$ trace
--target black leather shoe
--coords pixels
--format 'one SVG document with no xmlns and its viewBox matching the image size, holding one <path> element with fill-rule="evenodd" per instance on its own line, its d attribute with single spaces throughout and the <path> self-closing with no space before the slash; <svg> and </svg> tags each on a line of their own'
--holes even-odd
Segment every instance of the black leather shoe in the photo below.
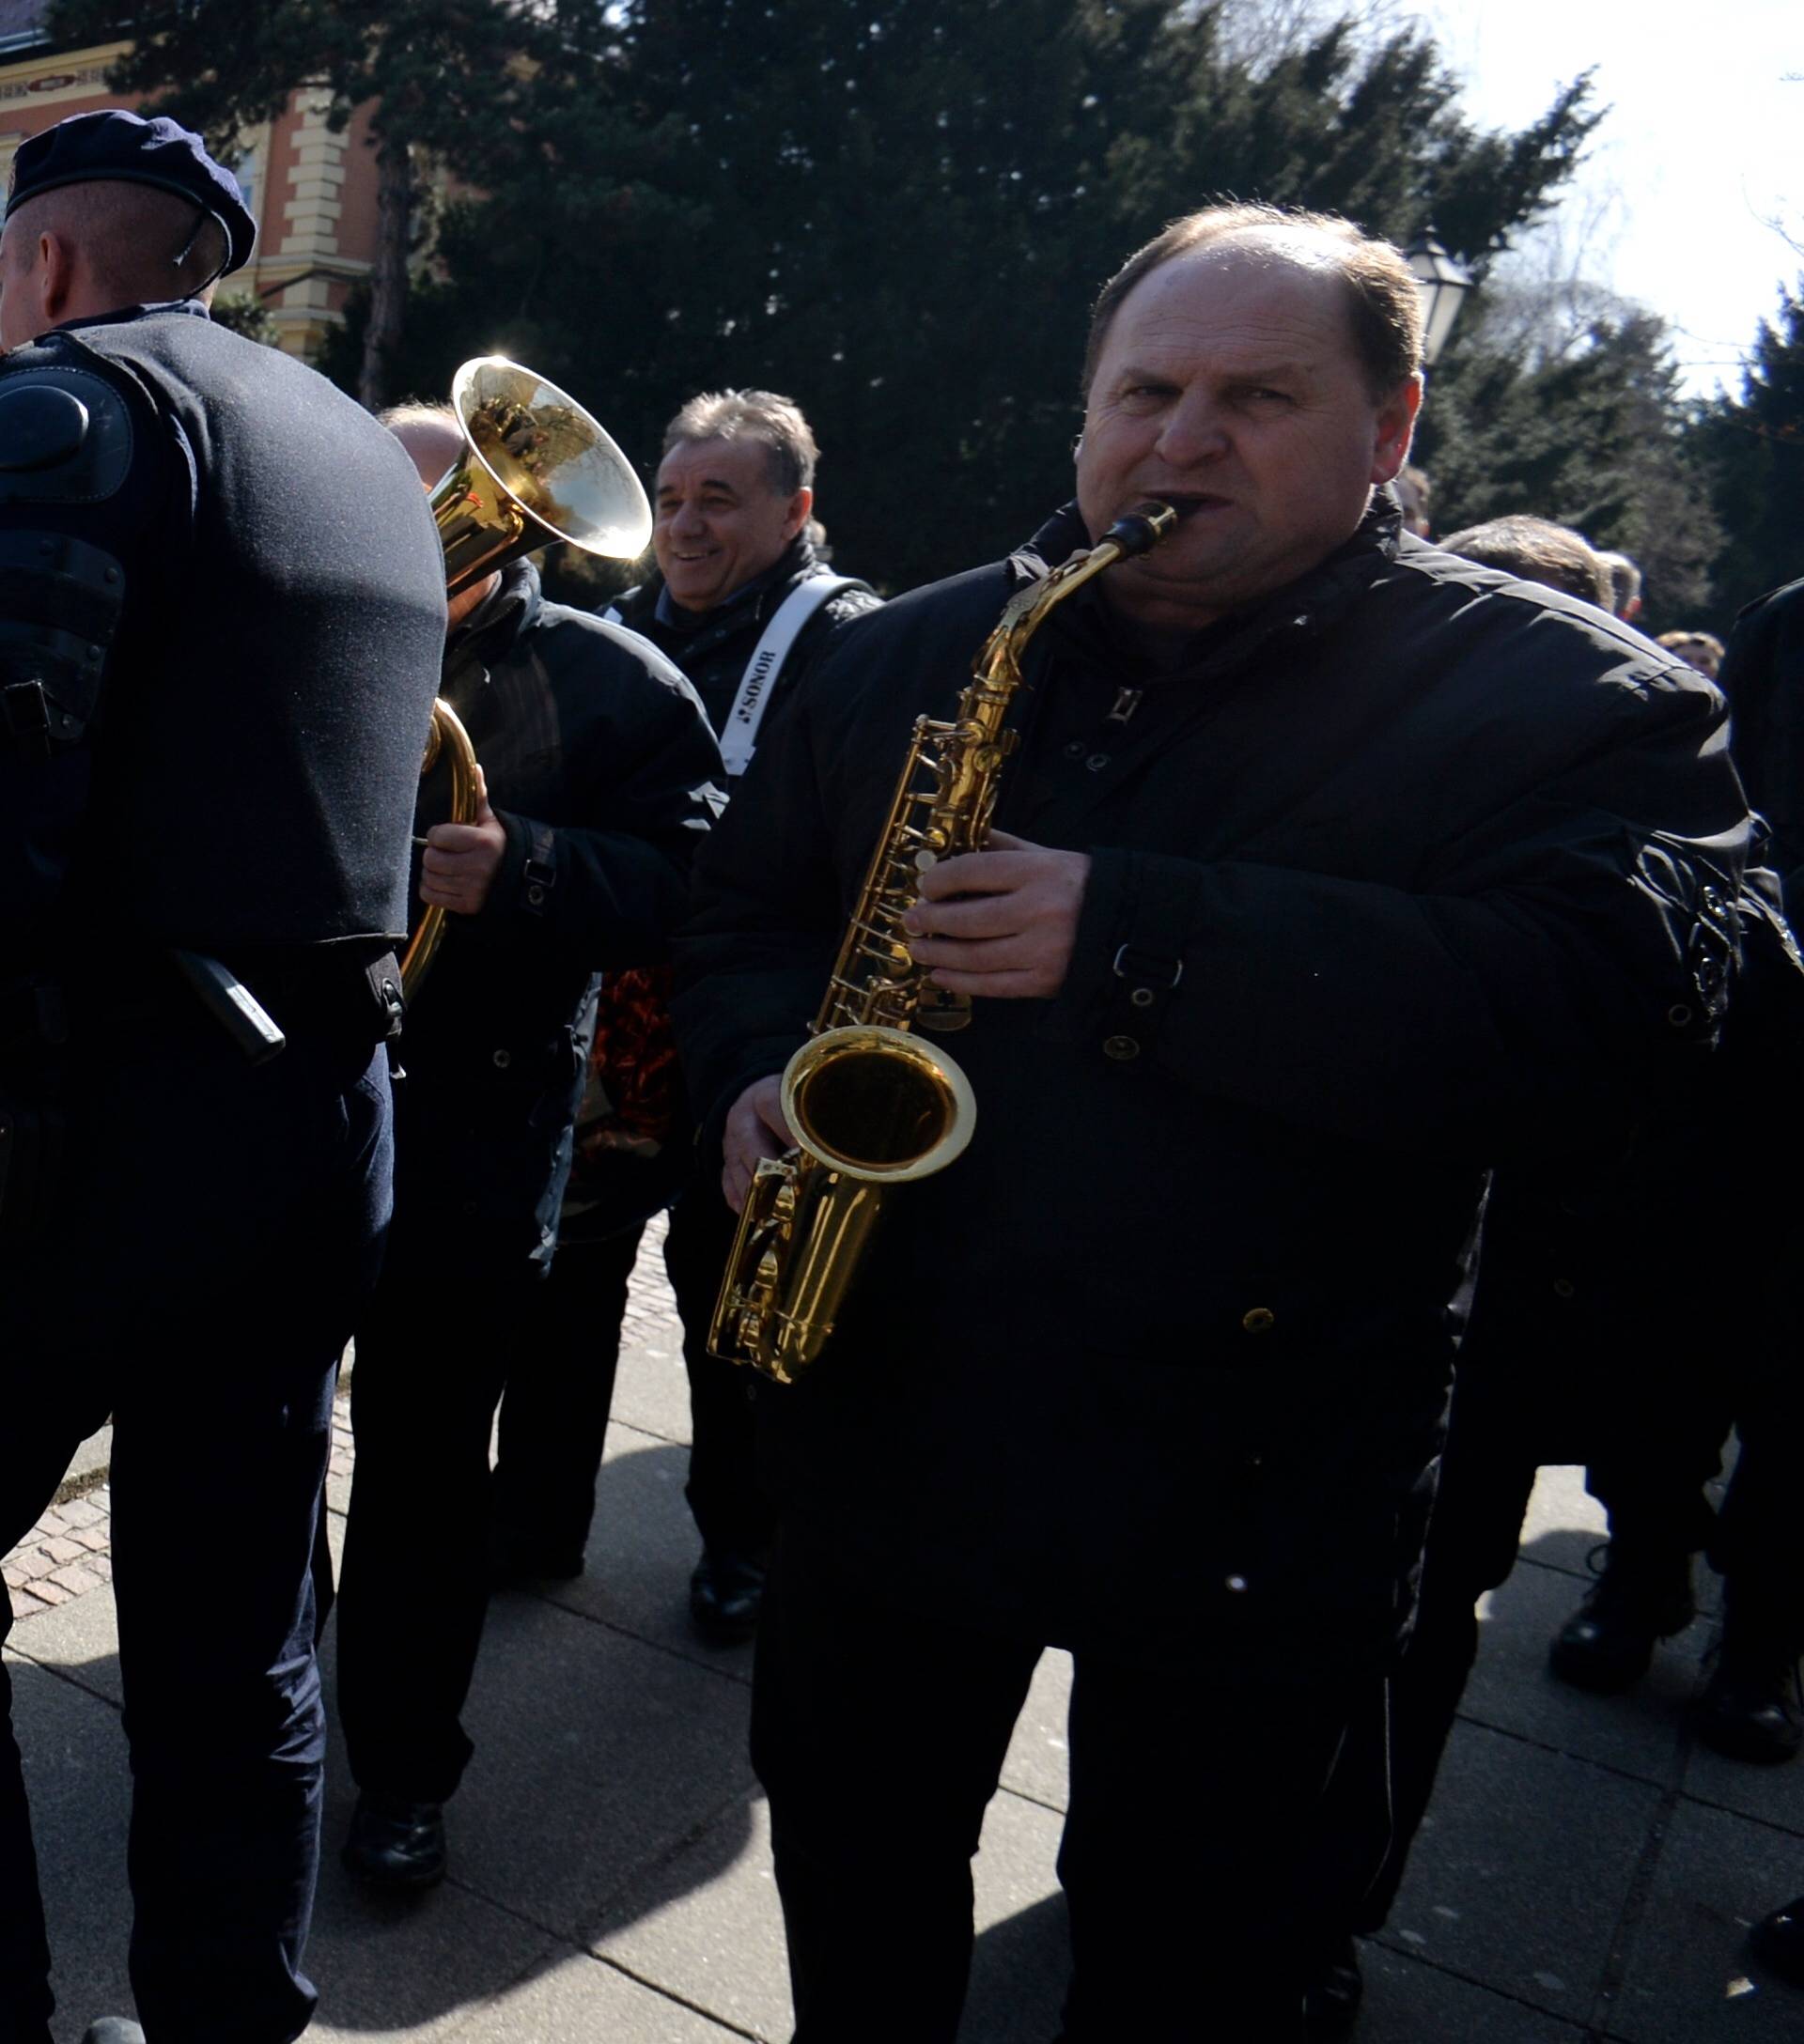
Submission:
<svg viewBox="0 0 1804 2044">
<path fill-rule="evenodd" d="M 1749 1948 L 1763 1967 L 1788 1982 L 1804 1988 L 1804 1896 L 1759 1921 L 1749 1933 Z"/>
<path fill-rule="evenodd" d="M 759 1618 L 767 1571 L 765 1558 L 724 1550 L 706 1550 L 691 1579 L 690 1608 L 694 1629 L 707 1643 L 723 1646 L 741 1644 L 754 1637 Z"/>
<path fill-rule="evenodd" d="M 1695 1616 L 1689 1555 L 1640 1555 L 1616 1541 L 1606 1548 L 1600 1578 L 1550 1644 L 1548 1664 L 1555 1676 L 1572 1685 L 1601 1695 L 1625 1689 L 1647 1671 L 1656 1641 L 1682 1631 Z"/>
<path fill-rule="evenodd" d="M 84 2044 L 146 2044 L 145 2033 L 140 2025 L 131 2020 L 106 2017 L 92 2023 L 85 2034 Z"/>
<path fill-rule="evenodd" d="M 443 1806 L 436 1803 L 412 1802 L 377 1791 L 360 1793 L 340 1859 L 347 1869 L 363 1881 L 394 1892 L 421 1891 L 438 1884 L 447 1873 L 447 1852 Z"/>
<path fill-rule="evenodd" d="M 1305 1997 L 1306 2031 L 1311 2043 L 1345 2037 L 1357 2021 L 1363 1995 L 1363 1982 L 1356 1942 L 1350 1935 L 1335 1950 L 1307 1988 Z"/>
<path fill-rule="evenodd" d="M 1696 1731 L 1704 1743 L 1728 1758 L 1755 1763 L 1779 1764 L 1794 1758 L 1804 1744 L 1804 1695 L 1800 1694 L 1799 1656 L 1788 1645 L 1740 1631 L 1731 1616 L 1714 1668 L 1693 1714 Z"/>
</svg>

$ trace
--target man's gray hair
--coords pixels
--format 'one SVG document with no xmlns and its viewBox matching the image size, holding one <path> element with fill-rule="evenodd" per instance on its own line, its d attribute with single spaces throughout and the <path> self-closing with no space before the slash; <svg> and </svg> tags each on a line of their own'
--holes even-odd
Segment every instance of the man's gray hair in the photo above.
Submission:
<svg viewBox="0 0 1804 2044">
<path fill-rule="evenodd" d="M 666 427 L 661 453 L 666 457 L 679 444 L 748 439 L 764 444 L 770 453 L 771 488 L 785 499 L 813 485 L 819 452 L 813 432 L 799 407 L 789 397 L 765 390 L 750 389 L 700 394 L 687 402 Z"/>
<path fill-rule="evenodd" d="M 1503 517 L 1455 534 L 1437 542 L 1441 550 L 1563 592 L 1605 610 L 1610 609 L 1611 579 L 1600 557 L 1578 532 L 1536 517 L 1518 514 Z"/>
</svg>

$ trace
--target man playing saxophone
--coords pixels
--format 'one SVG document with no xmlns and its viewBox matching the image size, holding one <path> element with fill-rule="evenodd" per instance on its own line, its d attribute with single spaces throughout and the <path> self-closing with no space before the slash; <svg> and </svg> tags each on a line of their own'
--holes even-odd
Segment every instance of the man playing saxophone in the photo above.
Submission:
<svg viewBox="0 0 1804 2044">
<path fill-rule="evenodd" d="M 1075 1954 L 1065 2039 L 1297 2038 L 1328 1934 L 1382 1851 L 1385 1676 L 1403 1632 L 1454 1346 L 1451 1316 L 1490 1161 L 1558 1149 L 1708 1049 L 1733 947 L 1715 905 L 1733 896 L 1747 820 L 1711 688 L 1633 632 L 1555 593 L 1528 590 L 1405 536 L 1386 486 L 1406 459 L 1421 390 L 1419 292 L 1396 250 L 1337 220 L 1236 206 L 1182 220 L 1131 258 L 1100 296 L 1090 333 L 1076 498 L 1012 558 L 894 601 L 811 674 L 699 864 L 698 909 L 679 949 L 678 1029 L 732 1202 L 791 1138 L 778 1079 L 818 1005 L 918 716 L 946 719 L 1004 604 L 1152 499 L 1179 512 L 1176 533 L 1074 593 L 1026 647 L 988 848 L 925 861 L 899 940 L 969 1017 L 950 1042 L 977 1104 L 969 1148 L 940 1173 L 894 1187 L 829 1340 L 793 1385 L 757 1384 L 763 1469 L 785 1511 L 758 1648 L 753 1757 L 769 1795 L 801 2044 L 955 2037 L 972 1944 L 970 1860 L 1036 1658 L 1049 1642 L 1074 1649 L 1070 1807 L 1061 1862 Z M 875 1740 L 900 1780 L 906 1835 L 870 1830 L 849 1788 Z M 1177 1743 L 1191 1758 L 1176 1794 L 1158 1758 Z"/>
</svg>

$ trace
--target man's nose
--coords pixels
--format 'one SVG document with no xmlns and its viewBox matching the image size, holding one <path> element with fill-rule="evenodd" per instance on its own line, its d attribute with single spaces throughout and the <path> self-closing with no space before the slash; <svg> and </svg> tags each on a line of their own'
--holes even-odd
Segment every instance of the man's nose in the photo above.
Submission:
<svg viewBox="0 0 1804 2044">
<path fill-rule="evenodd" d="M 692 502 L 684 502 L 671 515 L 669 522 L 672 533 L 678 536 L 694 536 L 704 529 L 705 523 L 698 505 Z"/>
<path fill-rule="evenodd" d="M 1218 459 L 1226 452 L 1229 442 L 1226 419 L 1220 405 L 1205 393 L 1186 393 L 1166 417 L 1156 447 L 1160 459 L 1178 470 Z"/>
</svg>

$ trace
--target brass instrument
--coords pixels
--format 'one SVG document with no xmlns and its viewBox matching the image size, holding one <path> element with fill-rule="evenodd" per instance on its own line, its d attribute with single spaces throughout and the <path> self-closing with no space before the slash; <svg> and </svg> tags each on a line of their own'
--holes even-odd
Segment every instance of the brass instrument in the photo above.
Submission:
<svg viewBox="0 0 1804 2044">
<path fill-rule="evenodd" d="M 429 501 L 445 557 L 448 596 L 457 594 L 526 552 L 562 541 L 591 553 L 622 560 L 637 557 L 650 537 L 652 520 L 647 498 L 631 465 L 600 426 L 563 392 L 531 371 L 496 355 L 467 361 L 456 374 L 451 399 L 467 441 L 462 457 L 433 488 Z M 443 751 L 452 774 L 452 822 L 473 823 L 477 813 L 475 753 L 460 720 L 443 699 L 435 699 L 421 774 L 429 772 Z M 413 999 L 443 938 L 445 910 L 427 906 L 403 955 L 402 996 Z"/>
<path fill-rule="evenodd" d="M 910 1032 L 914 1021 L 934 1031 L 968 1024 L 970 1000 L 935 989 L 910 954 L 900 920 L 918 899 L 919 875 L 939 860 L 985 847 L 1003 768 L 1019 736 L 1004 726 L 1028 643 L 1054 607 L 1119 560 L 1148 551 L 1174 528 L 1179 514 L 1170 505 L 1150 502 L 1116 522 L 1102 539 L 1011 599 L 982 650 L 951 722 L 919 718 L 896 789 L 811 1035 L 782 1074 L 781 1105 L 799 1147 L 760 1163 L 747 1196 L 710 1326 L 709 1351 L 787 1384 L 815 1361 L 831 1335 L 878 1219 L 884 1186 L 927 1176 L 950 1164 L 970 1142 L 976 1109 L 969 1081 L 953 1058 Z"/>
</svg>

